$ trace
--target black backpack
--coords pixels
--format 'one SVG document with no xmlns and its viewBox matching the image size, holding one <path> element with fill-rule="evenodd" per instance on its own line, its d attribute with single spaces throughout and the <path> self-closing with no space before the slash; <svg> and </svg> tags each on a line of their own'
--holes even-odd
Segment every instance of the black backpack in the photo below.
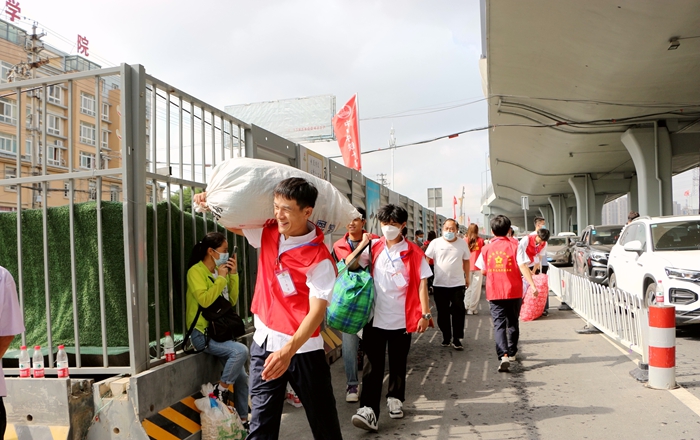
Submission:
<svg viewBox="0 0 700 440">
<path fill-rule="evenodd" d="M 209 322 L 205 334 L 208 346 L 209 339 L 219 342 L 224 342 L 245 335 L 245 325 L 241 317 L 236 314 L 230 302 L 221 295 L 207 308 L 199 307 L 197 313 L 185 337 L 183 347 L 187 345 L 188 340 L 198 321 L 200 314 Z"/>
</svg>

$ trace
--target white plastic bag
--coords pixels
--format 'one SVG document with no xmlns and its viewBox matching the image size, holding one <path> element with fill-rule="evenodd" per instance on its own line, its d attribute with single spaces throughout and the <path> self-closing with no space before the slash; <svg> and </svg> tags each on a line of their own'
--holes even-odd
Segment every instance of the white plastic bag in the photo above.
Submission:
<svg viewBox="0 0 700 440">
<path fill-rule="evenodd" d="M 200 416 L 202 431 L 201 436 L 202 440 L 218 440 L 222 439 L 243 440 L 247 437 L 247 432 L 244 428 L 238 415 L 235 410 L 227 406 L 213 395 L 214 386 L 209 383 L 202 385 L 202 393 L 204 397 L 199 399 L 195 400 L 195 405 L 201 412 Z"/>
<path fill-rule="evenodd" d="M 273 202 L 273 189 L 282 180 L 293 177 L 303 178 L 312 183 L 318 191 L 318 197 L 310 221 L 316 224 L 324 234 L 329 234 L 338 228 L 345 226 L 360 215 L 347 198 L 329 182 L 292 167 L 265 160 L 246 158 L 230 158 L 215 167 L 209 179 L 207 189 L 206 206 L 194 205 L 197 211 L 211 211 L 219 223 L 228 228 L 261 228 L 265 221 L 274 217 Z"/>
</svg>

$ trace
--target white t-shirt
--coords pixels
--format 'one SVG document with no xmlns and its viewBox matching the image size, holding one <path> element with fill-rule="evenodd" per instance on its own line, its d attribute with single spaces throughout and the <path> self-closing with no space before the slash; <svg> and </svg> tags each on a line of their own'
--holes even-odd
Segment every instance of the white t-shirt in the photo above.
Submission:
<svg viewBox="0 0 700 440">
<path fill-rule="evenodd" d="M 426 256 L 434 260 L 435 277 L 433 283 L 434 286 L 441 287 L 454 287 L 465 286 L 465 274 L 463 261 L 469 261 L 470 255 L 470 251 L 466 242 L 462 239 L 458 238 L 451 242 L 442 237 L 431 241 L 425 253 Z"/>
<path fill-rule="evenodd" d="M 16 289 L 16 285 L 10 273 L 5 268 L 0 266 L 0 336 L 14 336 L 25 331 L 22 313 L 20 308 Z M 7 393 L 4 375 L 0 358 L 0 397 L 5 397 Z"/>
<path fill-rule="evenodd" d="M 311 266 L 307 272 L 307 279 L 306 284 L 309 288 L 309 297 L 321 298 L 330 303 L 336 278 L 334 265 L 329 258 Z M 254 321 L 256 330 L 253 336 L 254 341 L 261 347 L 267 338 L 266 351 L 273 352 L 279 350 L 293 337 L 271 329 L 255 314 Z M 314 225 L 309 223 L 310 232 L 306 235 L 286 238 L 280 234 L 279 249 L 279 255 L 291 249 L 310 242 L 317 237 Z M 303 353 L 324 349 L 324 339 L 320 336 L 310 337 L 296 352 Z M 243 232 L 250 245 L 260 249 L 263 229 L 259 229 L 244 229 Z"/>
<path fill-rule="evenodd" d="M 534 257 L 534 261 L 531 261 L 526 252 L 529 242 L 529 237 L 532 235 L 529 235 L 522 238 L 519 243 L 517 252 L 517 256 L 518 264 L 527 263 L 529 267 L 533 267 L 534 265 L 542 262 L 543 260 L 546 261 L 546 243 L 542 246 L 540 250 Z"/>
<path fill-rule="evenodd" d="M 405 239 L 390 248 L 386 247 L 376 258 L 373 268 L 373 276 L 375 288 L 375 297 L 373 327 L 389 330 L 402 329 L 406 328 L 405 305 L 406 300 L 407 286 L 398 287 L 394 279 L 393 273 L 400 272 L 404 280 L 408 281 L 409 274 L 401 259 L 401 252 L 408 250 L 408 245 Z M 429 278 L 433 273 L 424 257 L 421 261 L 420 276 L 421 280 Z M 369 263 L 369 247 L 360 256 L 359 262 L 360 266 L 367 267 Z M 372 245 L 378 240 L 374 239 Z"/>
</svg>

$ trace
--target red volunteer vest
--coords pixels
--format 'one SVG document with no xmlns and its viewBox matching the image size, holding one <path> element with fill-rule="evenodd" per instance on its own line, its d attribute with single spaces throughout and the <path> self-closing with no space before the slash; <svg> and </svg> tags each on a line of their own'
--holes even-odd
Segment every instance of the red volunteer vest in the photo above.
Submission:
<svg viewBox="0 0 700 440">
<path fill-rule="evenodd" d="M 321 230 L 315 225 L 317 236 L 310 242 L 284 252 L 278 258 L 280 234 L 278 230 L 277 221 L 265 226 L 262 234 L 257 278 L 251 310 L 269 328 L 287 335 L 293 335 L 309 312 L 309 288 L 306 284 L 307 278 L 307 272 L 310 267 L 326 259 L 333 261 L 324 241 L 324 236 Z M 281 268 L 289 271 L 297 293 L 289 297 L 284 295 L 277 279 L 276 271 Z M 320 332 L 320 327 L 314 331 L 312 337 L 318 336 Z"/>
<path fill-rule="evenodd" d="M 470 271 L 478 271 L 480 270 L 476 267 L 476 263 L 481 253 L 481 251 L 484 246 L 484 241 L 481 237 L 477 237 L 476 244 L 473 250 L 470 250 Z M 467 241 L 466 237 L 464 241 Z M 468 246 L 470 244 L 467 242 Z"/>
<path fill-rule="evenodd" d="M 343 238 L 336 241 L 333 245 L 333 250 L 334 256 L 338 262 L 339 261 L 346 258 L 353 250 L 348 242 L 349 238 L 349 233 L 346 233 Z M 372 239 L 380 238 L 374 234 L 370 234 Z M 362 233 L 366 233 L 368 231 L 363 230 Z"/>
<path fill-rule="evenodd" d="M 537 244 L 536 241 L 536 235 L 528 235 L 528 244 L 526 249 L 526 253 L 531 263 L 529 264 L 534 265 L 535 257 L 538 253 L 542 251 L 543 243 Z"/>
<path fill-rule="evenodd" d="M 401 259 L 409 274 L 409 278 L 407 281 L 407 287 L 405 307 L 406 327 L 406 332 L 411 333 L 417 331 L 418 322 L 422 316 L 422 309 L 420 301 L 419 290 L 421 280 L 420 275 L 420 270 L 422 261 L 425 257 L 424 253 L 416 244 L 406 240 L 408 244 L 408 250 L 400 253 Z M 372 245 L 372 262 L 373 271 L 376 266 L 376 260 L 386 246 L 386 239 L 383 237 Z"/>
<path fill-rule="evenodd" d="M 482 256 L 485 267 L 484 273 L 487 274 L 486 281 L 486 297 L 489 301 L 493 300 L 512 299 L 522 298 L 523 294 L 523 285 L 520 271 L 517 262 L 517 252 L 518 242 L 504 237 L 496 237 L 487 245 L 482 248 Z"/>
</svg>

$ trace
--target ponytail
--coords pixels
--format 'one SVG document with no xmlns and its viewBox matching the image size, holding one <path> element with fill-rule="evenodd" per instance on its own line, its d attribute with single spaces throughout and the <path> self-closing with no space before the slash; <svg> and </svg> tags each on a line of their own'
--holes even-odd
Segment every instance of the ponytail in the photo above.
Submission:
<svg viewBox="0 0 700 440">
<path fill-rule="evenodd" d="M 215 249 L 221 246 L 226 241 L 226 237 L 221 232 L 210 232 L 201 241 L 196 244 L 192 250 L 188 264 L 188 269 L 200 262 L 206 257 L 208 249 L 211 248 Z"/>
</svg>

